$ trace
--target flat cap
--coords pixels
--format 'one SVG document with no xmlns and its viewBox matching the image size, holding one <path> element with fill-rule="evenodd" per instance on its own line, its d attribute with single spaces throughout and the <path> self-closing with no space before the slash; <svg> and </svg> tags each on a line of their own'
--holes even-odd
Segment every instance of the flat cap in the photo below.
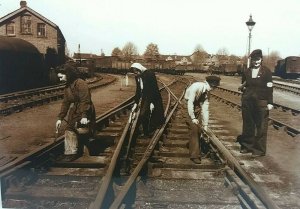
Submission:
<svg viewBox="0 0 300 209">
<path fill-rule="evenodd" d="M 206 80 L 209 84 L 211 86 L 216 87 L 214 86 L 219 86 L 220 84 L 220 82 L 221 78 L 217 76 L 211 75 L 209 76 L 208 77 L 207 75 Z"/>
<path fill-rule="evenodd" d="M 259 58 L 257 57 L 262 58 L 263 57 L 262 52 L 262 50 L 260 49 L 256 49 L 254 50 L 253 50 L 249 56 L 252 58 Z"/>
</svg>

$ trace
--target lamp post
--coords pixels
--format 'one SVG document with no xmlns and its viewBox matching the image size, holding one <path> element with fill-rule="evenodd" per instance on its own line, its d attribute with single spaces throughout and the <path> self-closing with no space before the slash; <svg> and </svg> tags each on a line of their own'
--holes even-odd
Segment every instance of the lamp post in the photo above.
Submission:
<svg viewBox="0 0 300 209">
<path fill-rule="evenodd" d="M 251 32 L 253 28 L 256 23 L 256 22 L 253 21 L 251 13 L 249 19 L 246 23 L 246 24 L 249 30 L 249 35 L 248 50 L 248 62 L 247 67 L 249 67 L 250 63 L 249 54 L 250 56 L 251 41 Z"/>
</svg>

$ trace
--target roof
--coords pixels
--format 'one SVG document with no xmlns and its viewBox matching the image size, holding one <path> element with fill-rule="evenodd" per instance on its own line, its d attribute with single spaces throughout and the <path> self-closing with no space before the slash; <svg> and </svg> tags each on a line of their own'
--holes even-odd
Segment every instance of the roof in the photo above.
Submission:
<svg viewBox="0 0 300 209">
<path fill-rule="evenodd" d="M 180 61 L 185 58 L 186 59 L 189 61 L 191 61 L 190 55 L 184 56 L 186 55 L 161 55 L 162 58 L 166 60 L 169 56 L 170 58 L 171 56 L 172 60 L 176 61 Z"/>
<path fill-rule="evenodd" d="M 21 13 L 28 12 L 42 20 L 58 30 L 62 36 L 64 40 L 66 40 L 65 39 L 62 33 L 57 25 L 45 17 L 40 14 L 29 7 L 27 6 L 23 6 L 25 7 L 21 7 L 18 9 L 0 18 L 0 25 L 1 25 L 6 21 L 20 14 Z"/>
<path fill-rule="evenodd" d="M 5 51 L 18 52 L 24 52 L 35 53 L 39 53 L 38 49 L 32 44 L 22 39 L 17 38 L 13 38 L 4 36 L 0 36 L 0 50 L 1 52 Z"/>
<path fill-rule="evenodd" d="M 100 57 L 95 54 L 87 53 L 74 53 L 73 58 L 77 59 L 81 58 L 82 59 L 90 59 Z"/>
</svg>

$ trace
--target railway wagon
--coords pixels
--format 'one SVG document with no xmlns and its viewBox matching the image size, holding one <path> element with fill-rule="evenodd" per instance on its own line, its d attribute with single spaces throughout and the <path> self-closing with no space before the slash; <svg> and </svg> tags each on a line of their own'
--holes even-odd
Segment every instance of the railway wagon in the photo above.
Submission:
<svg viewBox="0 0 300 209">
<path fill-rule="evenodd" d="M 235 64 L 225 64 L 227 65 L 223 65 L 223 74 L 226 75 L 235 75 L 238 71 L 238 66 Z"/>
<path fill-rule="evenodd" d="M 35 46 L 28 42 L 22 39 L 0 36 L 0 94 L 10 93 L 11 92 L 24 90 L 32 88 L 35 88 L 47 85 L 49 76 L 45 66 L 43 57 Z"/>
<path fill-rule="evenodd" d="M 289 56 L 284 59 L 280 60 L 277 61 L 277 65 L 275 66 L 274 75 L 283 78 L 295 79 L 300 78 L 300 57 L 296 56 Z"/>
<path fill-rule="evenodd" d="M 214 66 L 210 70 L 212 74 L 218 74 L 218 75 L 222 74 L 228 76 L 240 75 L 243 70 L 246 66 L 241 64 L 223 64 L 218 67 Z"/>
</svg>

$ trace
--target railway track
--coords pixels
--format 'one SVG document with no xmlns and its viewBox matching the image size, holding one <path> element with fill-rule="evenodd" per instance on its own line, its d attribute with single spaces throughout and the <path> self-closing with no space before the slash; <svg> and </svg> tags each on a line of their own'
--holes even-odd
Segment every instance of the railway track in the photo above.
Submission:
<svg viewBox="0 0 300 209">
<path fill-rule="evenodd" d="M 297 136 L 300 132 L 299 113 L 300 111 L 296 109 L 291 108 L 278 104 L 272 104 L 274 105 L 274 109 L 270 111 L 269 120 L 276 129 L 282 129 L 290 135 L 293 136 Z M 215 97 L 221 100 L 229 105 L 237 107 L 239 109 L 241 109 L 241 93 L 227 89 L 219 87 L 211 94 Z"/>
<path fill-rule="evenodd" d="M 240 165 L 240 159 L 244 159 L 244 164 L 253 160 L 243 158 L 237 159 L 234 151 L 229 151 L 226 146 L 237 148 L 234 144 L 230 146 L 222 143 L 233 142 L 232 136 L 228 136 L 224 127 L 220 126 L 218 119 L 212 116 L 210 122 L 210 130 L 203 133 L 203 137 L 207 142 L 209 148 L 201 165 L 195 165 L 189 159 L 186 144 L 189 138 L 189 131 L 183 121 L 188 115 L 182 100 L 184 90 L 189 83 L 186 79 L 177 78 L 174 82 L 163 86 L 161 90 L 165 108 L 166 122 L 161 128 L 156 130 L 151 139 L 138 138 L 133 154 L 130 159 L 124 158 L 127 148 L 131 148 L 127 138 L 130 134 L 128 119 L 129 111 L 133 101 L 130 99 L 97 118 L 97 135 L 92 139 L 83 139 L 82 143 L 86 145 L 84 149 L 84 156 L 73 162 L 62 162 L 57 156 L 63 152 L 63 137 L 58 138 L 54 143 L 46 144 L 41 148 L 0 168 L 2 192 L 2 199 L 5 207 L 24 208 L 158 208 L 191 208 L 200 207 L 213 208 L 217 207 L 228 208 L 240 208 L 241 206 L 251 208 L 279 208 L 266 193 Z M 222 136 L 222 138 L 215 136 L 215 132 Z"/>
<path fill-rule="evenodd" d="M 56 101 L 63 98 L 64 92 L 64 84 L 58 85 L 47 87 L 18 92 L 10 93 L 11 94 L 0 95 L 0 115 L 8 115 L 17 112 L 19 112 L 27 108 L 31 108 L 35 106 L 42 105 L 48 103 L 52 101 Z M 108 75 L 104 75 L 99 77 L 88 80 L 88 82 L 90 89 L 98 88 L 98 87 L 109 84 L 115 80 L 115 78 Z"/>
<path fill-rule="evenodd" d="M 299 96 L 300 94 L 300 86 L 298 85 L 291 85 L 295 83 L 290 84 L 292 83 L 282 82 L 278 82 L 274 81 L 273 84 L 274 82 L 274 87 L 277 89 L 295 94 Z"/>
</svg>

